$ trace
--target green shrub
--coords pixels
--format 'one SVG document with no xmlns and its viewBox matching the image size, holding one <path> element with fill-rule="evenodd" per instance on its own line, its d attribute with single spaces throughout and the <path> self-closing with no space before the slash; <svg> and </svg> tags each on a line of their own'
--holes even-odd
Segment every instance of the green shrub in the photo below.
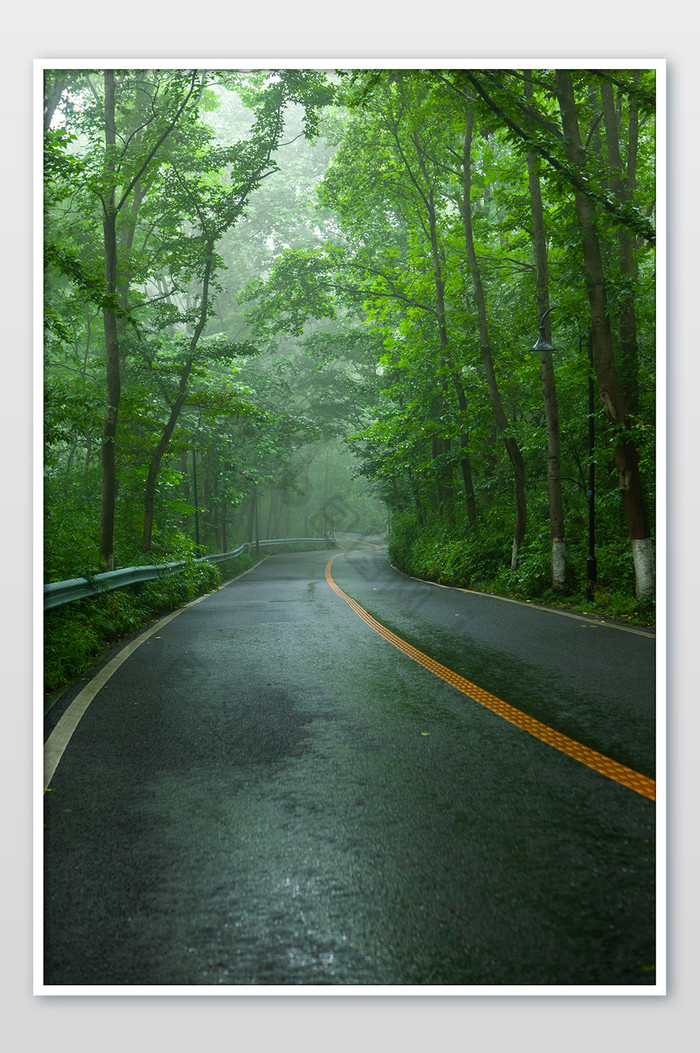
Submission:
<svg viewBox="0 0 700 1053">
<path fill-rule="evenodd" d="M 495 511 L 481 518 L 475 529 L 467 524 L 450 525 L 434 522 L 420 528 L 414 516 L 408 513 L 396 516 L 392 524 L 389 543 L 389 559 L 398 569 L 415 577 L 457 587 L 468 588 L 553 605 L 564 605 L 588 612 L 648 625 L 654 623 L 654 602 L 639 603 L 635 597 L 634 567 L 629 542 L 623 538 L 605 541 L 597 546 L 598 582 L 593 602 L 588 600 L 586 592 L 586 574 L 588 547 L 586 524 L 571 532 L 572 536 L 567 542 L 567 568 L 565 589 L 555 592 L 551 580 L 551 543 L 548 523 L 536 533 L 528 533 L 521 551 L 518 568 L 511 570 L 512 536 L 509 532 L 510 524 Z"/>
<path fill-rule="evenodd" d="M 493 524 L 483 521 L 476 529 L 463 525 L 448 525 L 433 523 L 421 530 L 414 517 L 397 517 L 392 524 L 389 543 L 389 559 L 397 568 L 416 577 L 456 586 L 482 588 L 510 562 L 510 540 L 504 536 L 502 524 Z"/>
<path fill-rule="evenodd" d="M 391 525 L 388 546 L 388 556 L 391 564 L 404 572 L 408 572 L 411 561 L 412 546 L 419 535 L 419 527 L 415 515 L 410 512 L 404 512 L 394 516 Z"/>
<path fill-rule="evenodd" d="M 73 603 L 46 613 L 44 621 L 44 687 L 46 692 L 56 691 L 78 676 L 98 660 L 104 649 L 116 643 L 122 636 L 136 631 L 157 616 L 172 610 L 216 588 L 222 580 L 219 567 L 205 561 L 191 561 L 185 568 L 162 578 Z"/>
<path fill-rule="evenodd" d="M 256 562 L 255 558 L 246 552 L 244 552 L 239 555 L 230 559 L 217 564 L 219 571 L 221 581 L 225 581 L 240 574 L 254 566 Z"/>
<path fill-rule="evenodd" d="M 84 609 L 80 610 L 62 608 L 47 614 L 45 621 L 44 644 L 44 674 L 45 692 L 53 691 L 74 678 L 99 657 L 103 646 L 103 638 L 98 628 L 92 624 Z"/>
</svg>

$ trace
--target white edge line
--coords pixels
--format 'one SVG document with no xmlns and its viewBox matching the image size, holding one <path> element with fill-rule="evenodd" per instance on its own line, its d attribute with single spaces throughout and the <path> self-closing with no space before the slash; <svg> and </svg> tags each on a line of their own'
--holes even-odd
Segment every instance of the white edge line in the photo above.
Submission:
<svg viewBox="0 0 700 1053">
<path fill-rule="evenodd" d="M 44 745 L 44 792 L 48 788 L 60 760 L 78 724 L 88 707 L 99 691 L 109 680 L 123 663 L 154 633 L 187 609 L 199 603 L 216 592 L 222 590 L 255 568 L 250 567 L 236 576 L 158 620 L 125 647 L 101 669 L 79 693 L 62 716 Z M 270 557 L 265 556 L 255 566 Z"/>
<path fill-rule="evenodd" d="M 125 647 L 98 672 L 78 694 L 61 718 L 44 745 L 44 791 L 48 788 L 60 760 L 81 718 L 96 695 L 128 657 L 160 628 L 180 614 L 192 604 L 188 604 L 160 619 Z M 193 603 L 198 602 L 205 596 L 196 599 Z"/>
<path fill-rule="evenodd" d="M 33 955 L 34 961 L 34 994 L 50 993 L 43 983 L 43 871 L 43 845 L 38 831 L 43 830 L 43 798 L 64 752 L 79 722 L 92 700 L 126 659 L 155 632 L 184 611 L 231 584 L 251 571 L 269 557 L 265 556 L 240 574 L 158 620 L 129 644 L 104 666 L 76 697 L 59 721 L 43 747 L 43 794 L 37 793 L 35 824 L 34 877 L 35 922 Z M 61 989 L 56 993 L 65 994 L 72 992 Z M 79 993 L 95 993 L 81 988 Z M 36 714 L 37 727 L 39 720 L 37 705 Z M 41 727 L 45 717 L 42 712 Z M 36 768 L 40 764 L 37 757 Z M 36 731 L 37 741 L 41 742 Z"/>
<path fill-rule="evenodd" d="M 531 602 L 465 588 L 447 585 L 425 579 L 421 579 L 404 573 L 398 568 L 390 564 L 395 571 L 410 580 L 416 581 L 424 584 L 498 601 L 520 605 L 528 609 L 533 609 L 585 622 L 589 624 L 617 630 L 656 639 L 655 633 L 575 613 L 539 605 Z"/>
<path fill-rule="evenodd" d="M 656 640 L 656 633 L 646 630 L 639 629 L 572 612 L 565 611 L 550 607 L 539 605 L 531 602 L 466 588 L 447 585 L 406 574 L 394 565 L 390 564 L 392 569 L 406 579 L 428 585 L 498 601 L 516 604 L 529 609 L 533 609 L 585 622 L 587 624 L 609 628 L 650 638 Z M 352 550 L 344 550 L 341 554 L 348 556 L 354 554 Z M 364 544 L 375 545 L 370 542 L 360 542 Z M 383 547 L 376 544 L 378 548 Z"/>
</svg>

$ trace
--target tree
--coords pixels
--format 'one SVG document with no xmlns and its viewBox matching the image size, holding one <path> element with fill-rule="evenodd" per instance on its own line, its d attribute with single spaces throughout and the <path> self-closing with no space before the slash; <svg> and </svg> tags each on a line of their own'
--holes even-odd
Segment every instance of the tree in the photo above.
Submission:
<svg viewBox="0 0 700 1053">
<path fill-rule="evenodd" d="M 547 479 L 551 543 L 552 547 L 551 564 L 552 584 L 555 591 L 564 589 L 566 578 L 565 532 L 561 477 L 561 450 L 559 412 L 556 389 L 552 350 L 548 347 L 539 352 L 542 393 L 547 429 Z M 551 334 L 547 240 L 540 179 L 540 158 L 531 150 L 527 150 L 528 184 L 532 217 L 532 236 L 537 278 L 537 308 L 544 342 L 551 347 Z M 525 89 L 527 97 L 532 101 L 533 93 L 531 72 L 525 71 Z"/>
<path fill-rule="evenodd" d="M 105 70 L 102 90 L 92 76 L 72 86 L 83 95 L 75 107 L 67 94 L 64 109 L 90 145 L 81 162 L 87 176 L 85 184 L 98 198 L 102 211 L 104 286 L 98 291 L 104 322 L 106 395 L 102 434 L 102 487 L 100 525 L 100 553 L 104 567 L 113 566 L 119 447 L 117 432 L 123 373 L 131 348 L 147 345 L 152 360 L 162 329 L 184 328 L 189 331 L 189 356 L 182 368 L 178 393 L 171 401 L 168 419 L 152 450 L 145 482 L 144 551 L 150 547 L 154 496 L 158 473 L 186 397 L 187 385 L 197 357 L 197 346 L 212 318 L 216 275 L 223 263 L 215 248 L 227 230 L 236 223 L 260 181 L 277 170 L 274 156 L 284 131 L 287 106 L 302 107 L 304 135 L 315 135 L 318 122 L 317 110 L 328 102 L 332 93 L 323 76 L 311 71 L 270 71 L 242 81 L 232 74 L 203 71 L 127 71 Z M 206 90 L 209 83 L 239 90 L 254 109 L 248 137 L 223 149 L 211 144 L 212 133 L 200 121 L 201 109 L 213 103 Z M 46 103 L 47 118 L 56 101 L 57 89 Z M 85 287 L 85 269 L 72 268 Z M 63 262 L 63 274 L 71 269 Z"/>
<path fill-rule="evenodd" d="M 615 358 L 607 302 L 605 273 L 595 214 L 595 200 L 578 188 L 575 193 L 576 211 L 583 235 L 582 246 L 593 339 L 594 363 L 601 402 L 616 432 L 615 457 L 619 486 L 631 542 L 636 574 L 636 590 L 638 598 L 646 598 L 654 593 L 654 566 L 653 545 L 639 465 L 638 451 L 631 430 L 630 414 L 619 380 Z M 558 69 L 555 76 L 564 134 L 564 147 L 568 161 L 582 172 L 586 171 L 586 160 L 581 139 L 571 73 Z"/>
<path fill-rule="evenodd" d="M 497 427 L 502 438 L 513 468 L 516 513 L 511 560 L 511 568 L 516 569 L 520 551 L 525 535 L 527 513 L 525 484 L 525 464 L 518 444 L 511 430 L 501 397 L 495 371 L 492 353 L 485 296 L 474 245 L 471 193 L 472 165 L 472 142 L 474 123 L 474 112 L 468 109 L 466 113 L 463 152 L 462 178 L 463 182 L 463 202 L 462 215 L 467 256 L 476 305 L 481 351 L 489 394 Z"/>
<path fill-rule="evenodd" d="M 584 88 L 592 77 L 595 83 L 588 93 L 596 100 L 599 80 L 602 108 L 591 116 L 591 137 L 602 119 L 606 131 L 607 163 L 596 163 L 582 145 L 571 74 L 556 70 L 552 76 L 532 71 L 481 71 L 458 73 L 454 82 L 441 74 L 439 78 L 459 88 L 462 80 L 469 82 L 485 111 L 527 154 L 531 174 L 536 160 L 544 161 L 544 169 L 560 191 L 573 195 L 579 224 L 584 233 L 584 266 L 596 348 L 596 373 L 607 417 L 619 433 L 615 451 L 619 485 L 631 539 L 637 577 L 637 594 L 641 598 L 653 592 L 653 559 L 649 526 L 633 434 L 623 435 L 632 423 L 623 404 L 607 313 L 606 289 L 611 285 L 604 272 L 601 238 L 607 238 L 611 223 L 619 243 L 620 271 L 624 279 L 619 283 L 620 359 L 634 401 L 635 348 L 634 299 L 638 274 L 634 238 L 653 246 L 654 230 L 648 212 L 634 195 L 638 134 L 638 108 L 653 112 L 653 93 L 639 75 L 602 71 L 578 76 Z M 544 401 L 548 421 L 550 517 L 554 553 L 561 520 L 556 495 L 556 423 L 553 400 L 553 379 L 546 354 L 542 359 Z M 628 171 L 625 179 L 620 150 L 620 124 L 612 105 L 613 82 L 618 92 L 620 107 L 624 98 L 628 101 Z M 540 294 L 540 318 L 547 310 L 545 298 Z M 532 84 L 536 82 L 539 95 L 535 98 Z M 544 261 L 540 250 L 540 273 Z"/>
<path fill-rule="evenodd" d="M 97 190 L 102 206 L 106 300 L 103 312 L 105 340 L 106 382 L 106 400 L 103 419 L 101 452 L 102 480 L 100 526 L 100 554 L 105 568 L 111 570 L 114 564 L 114 527 L 117 492 L 116 455 L 118 413 L 121 394 L 121 378 L 118 321 L 118 291 L 119 287 L 117 221 L 126 208 L 140 181 L 144 177 L 205 80 L 204 76 L 194 71 L 184 78 L 179 74 L 174 75 L 166 88 L 166 108 L 146 119 L 152 133 L 147 137 L 126 136 L 124 148 L 118 152 L 116 114 L 115 71 L 107 68 L 104 72 L 104 164 L 102 186 Z M 134 141 L 137 145 L 136 156 L 132 158 L 128 145 Z"/>
<path fill-rule="evenodd" d="M 198 475 L 198 522 L 206 549 L 247 535 L 251 513 L 262 532 L 323 530 L 353 519 L 367 485 L 387 503 L 417 562 L 411 571 L 543 596 L 575 586 L 586 542 L 586 357 L 579 351 L 580 318 L 603 315 L 595 358 L 601 409 L 596 412 L 597 510 L 601 590 L 616 576 L 631 581 L 651 529 L 634 502 L 653 486 L 653 85 L 647 71 L 569 71 L 572 100 L 556 70 L 344 70 L 323 126 L 318 118 L 332 91 L 326 76 L 308 71 L 110 71 L 59 71 L 46 81 L 46 206 L 47 516 L 50 551 L 60 552 L 58 493 L 90 501 L 91 514 L 76 517 L 82 536 L 97 505 L 99 479 L 114 480 L 114 530 L 118 559 L 175 558 L 192 530 L 194 453 Z M 544 350 L 537 384 L 528 336 L 541 320 L 545 341 L 552 343 L 550 317 L 556 321 L 556 358 Z M 106 467 L 98 473 L 95 453 L 102 444 Z M 574 114 L 580 150 L 567 132 Z M 102 389 L 104 433 L 95 410 Z M 195 77 L 195 91 L 173 125 Z"/>
</svg>

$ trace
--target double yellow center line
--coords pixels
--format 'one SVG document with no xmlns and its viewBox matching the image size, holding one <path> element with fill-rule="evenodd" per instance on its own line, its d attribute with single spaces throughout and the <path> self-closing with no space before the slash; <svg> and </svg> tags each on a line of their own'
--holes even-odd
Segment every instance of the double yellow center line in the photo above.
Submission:
<svg viewBox="0 0 700 1053">
<path fill-rule="evenodd" d="M 389 630 L 374 618 L 336 584 L 330 571 L 335 555 L 326 564 L 325 573 L 326 581 L 336 594 L 341 597 L 362 620 L 390 643 L 429 671 L 478 703 L 522 730 L 599 773 L 650 799 L 655 801 L 655 781 L 564 735 L 505 702 L 462 677 L 420 651 Z"/>
</svg>

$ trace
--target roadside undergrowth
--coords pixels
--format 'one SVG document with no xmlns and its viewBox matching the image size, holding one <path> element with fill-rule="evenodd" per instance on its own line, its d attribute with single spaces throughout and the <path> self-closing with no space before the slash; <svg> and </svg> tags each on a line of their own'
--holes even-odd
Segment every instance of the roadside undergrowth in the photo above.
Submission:
<svg viewBox="0 0 700 1053">
<path fill-rule="evenodd" d="M 223 563 L 215 564 L 202 560 L 193 561 L 182 570 L 159 579 L 74 602 L 46 613 L 44 617 L 44 676 L 45 712 L 50 708 L 51 700 L 46 698 L 61 690 L 99 661 L 110 648 L 156 619 L 215 589 L 222 583 L 240 574 L 254 565 L 257 560 L 246 552 Z"/>
<path fill-rule="evenodd" d="M 423 580 L 583 614 L 602 619 L 651 629 L 655 628 L 655 600 L 637 600 L 634 591 L 634 570 L 631 552 L 622 542 L 601 544 L 597 548 L 598 579 L 591 601 L 587 597 L 586 568 L 587 549 L 585 537 L 575 538 L 567 542 L 567 576 L 564 588 L 557 590 L 552 588 L 549 538 L 547 532 L 528 539 L 521 552 L 518 569 L 510 569 L 511 537 L 491 524 L 467 533 L 442 524 L 420 529 L 414 517 L 405 514 L 395 518 L 391 528 L 388 550 L 390 563 L 403 573 Z"/>
</svg>

